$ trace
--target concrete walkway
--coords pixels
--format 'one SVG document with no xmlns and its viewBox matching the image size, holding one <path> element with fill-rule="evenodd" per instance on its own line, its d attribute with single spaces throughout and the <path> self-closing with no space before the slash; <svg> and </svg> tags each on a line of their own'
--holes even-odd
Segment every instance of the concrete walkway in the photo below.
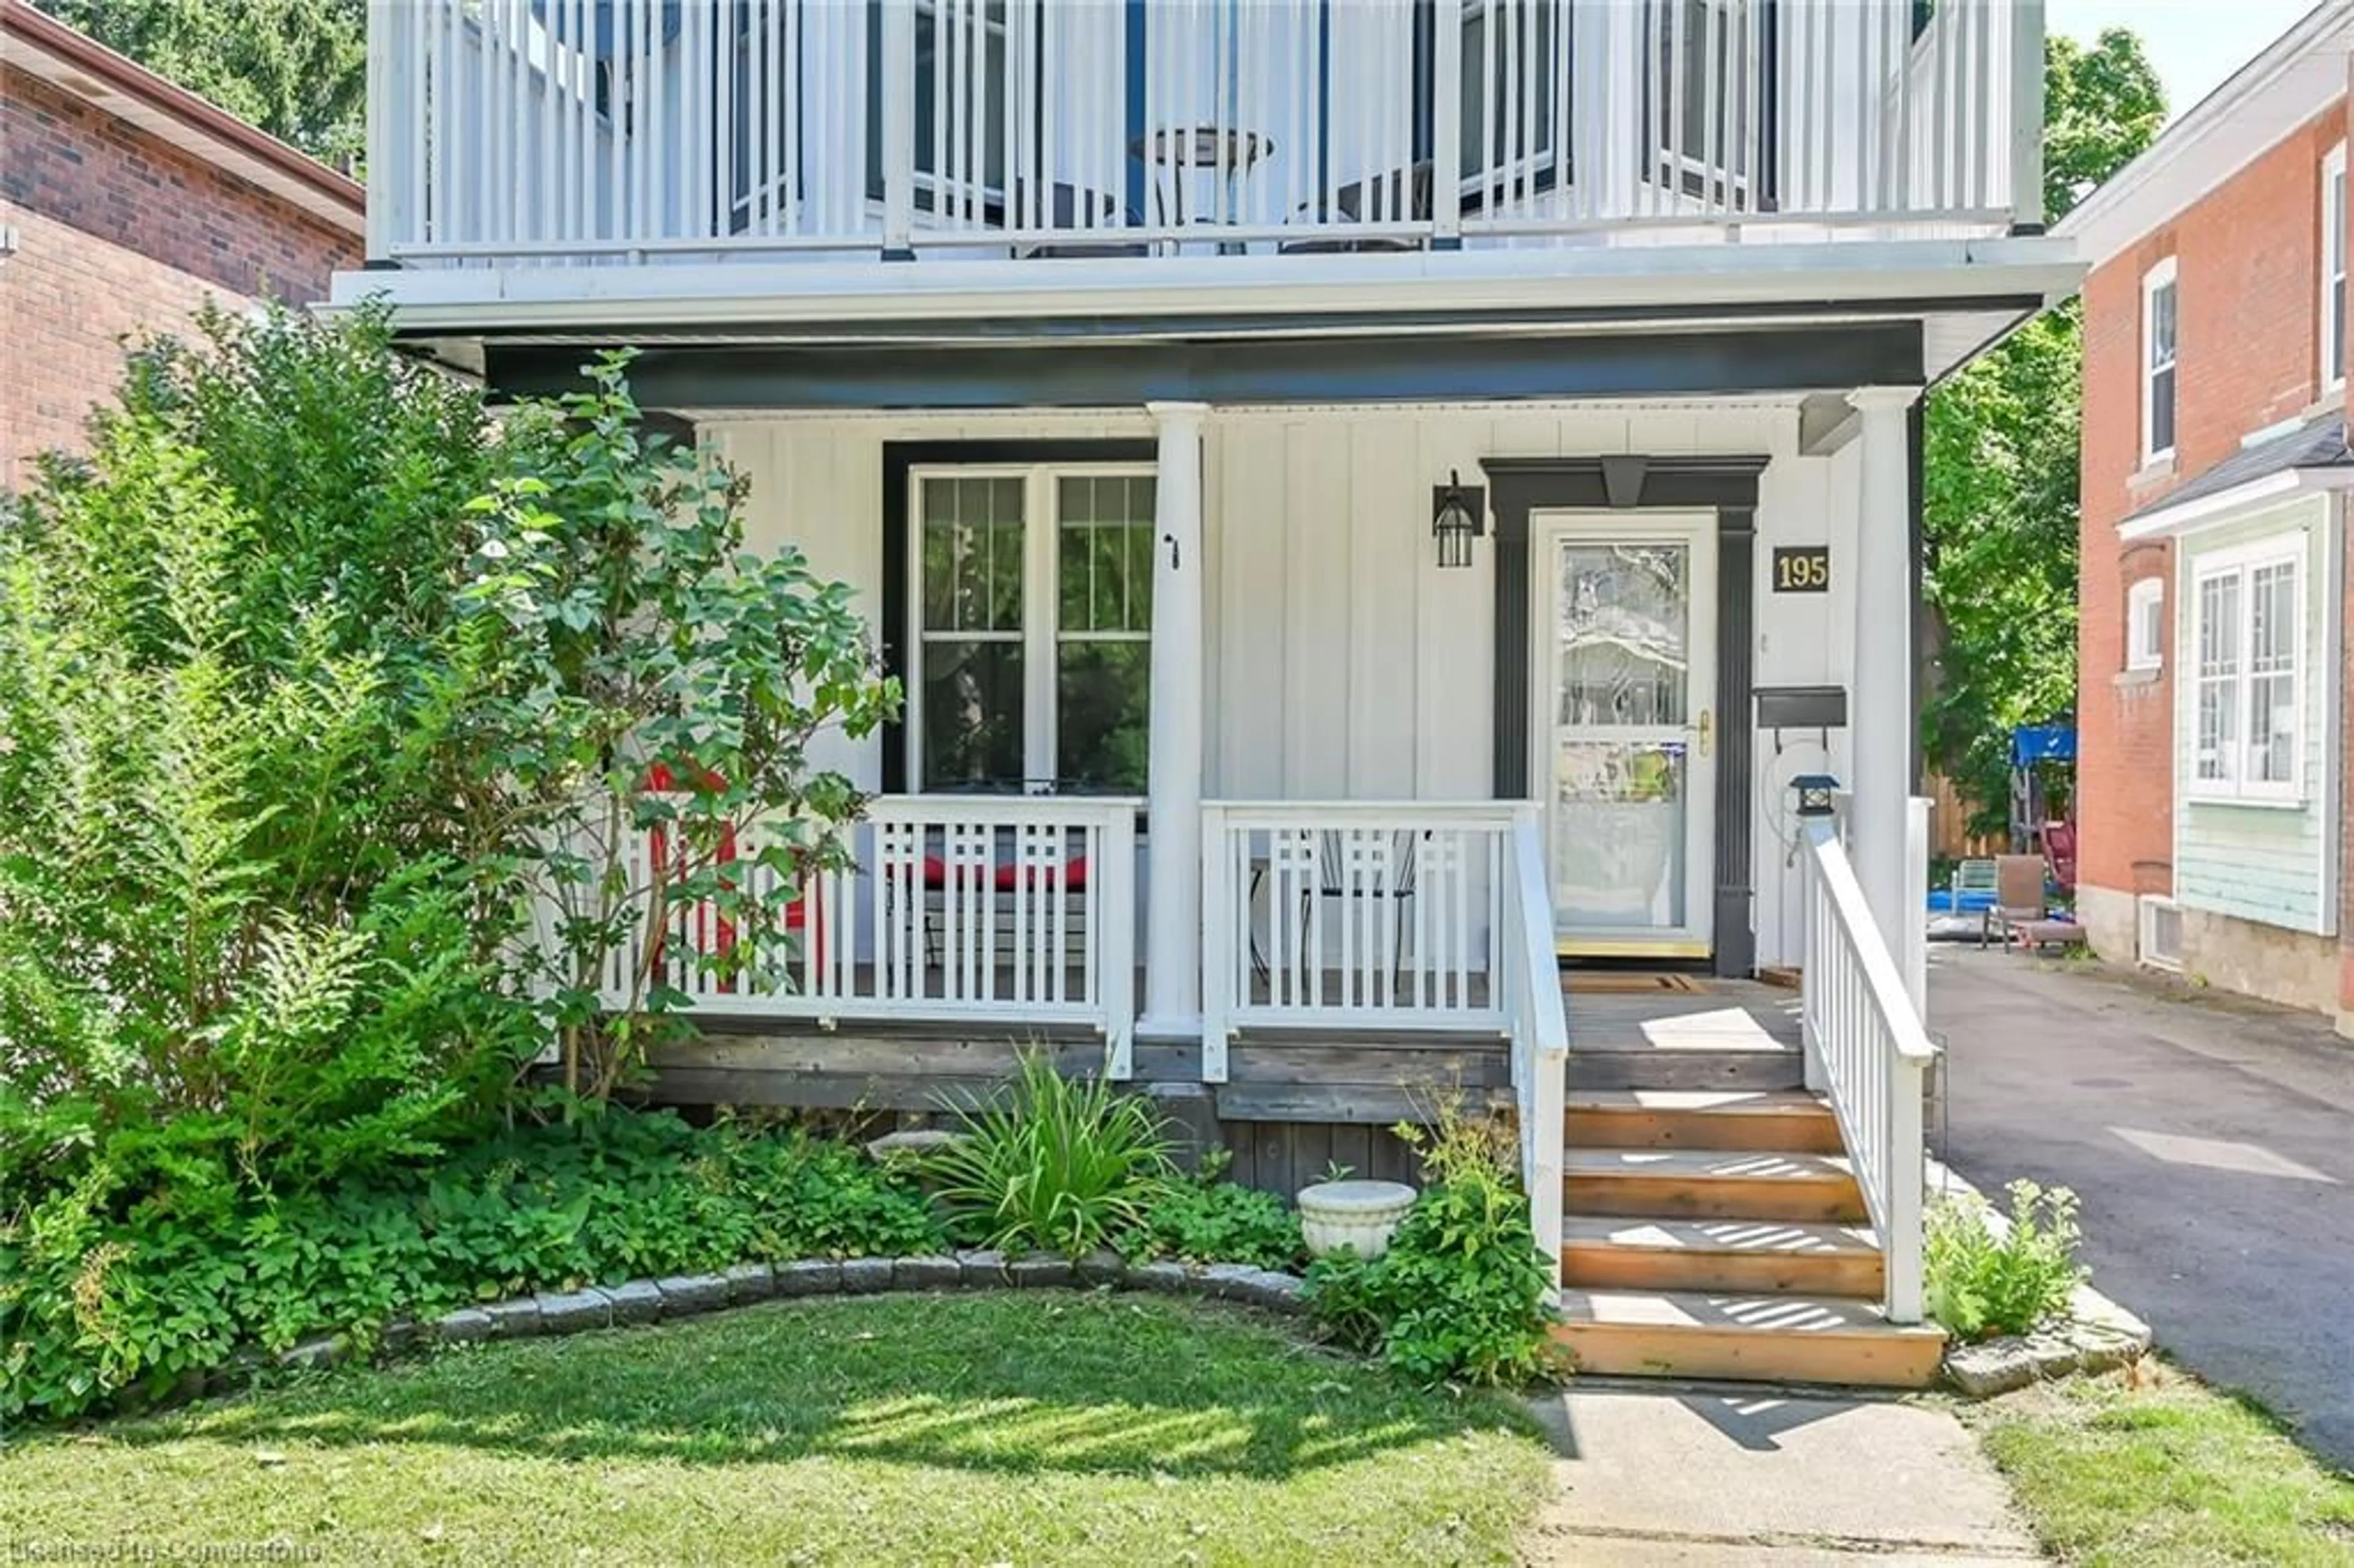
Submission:
<svg viewBox="0 0 2354 1568">
<path fill-rule="evenodd" d="M 2088 965 L 2043 962 L 2011 954 L 1939 946 L 1932 949 L 1930 1028 L 1946 1043 L 1946 1160 L 1989 1194 L 2018 1176 L 2074 1188 L 2084 1201 L 2084 1254 L 2096 1287 L 2152 1324 L 2160 1347 L 2211 1381 L 2248 1391 L 2296 1427 L 2306 1445 L 2341 1467 L 2354 1464 L 2354 1044 L 2339 1041 L 2325 1019 L 2231 999 L 2175 991 Z"/>
<path fill-rule="evenodd" d="M 1786 1396 L 1778 1393 L 1619 1386 L 1576 1380 L 1569 1391 L 1537 1406 L 1560 1451 L 1556 1495 L 1522 1546 L 1528 1563 L 1614 1568 L 1680 1563 L 1693 1568 L 2012 1568 L 2041 1556 L 2010 1505 L 2004 1483 L 1955 1417 L 1932 1405 L 1887 1401 Z"/>
</svg>

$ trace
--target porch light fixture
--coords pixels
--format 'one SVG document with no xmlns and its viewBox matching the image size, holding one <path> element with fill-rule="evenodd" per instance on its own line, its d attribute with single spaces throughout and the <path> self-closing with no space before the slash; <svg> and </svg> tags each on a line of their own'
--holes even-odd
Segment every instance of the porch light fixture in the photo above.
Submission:
<svg viewBox="0 0 2354 1568">
<path fill-rule="evenodd" d="M 1484 533 L 1484 487 L 1461 485 L 1458 471 L 1451 470 L 1447 483 L 1434 488 L 1432 530 L 1437 543 L 1438 565 L 1442 567 L 1469 567 L 1473 562 L 1473 540 Z"/>
<path fill-rule="evenodd" d="M 1836 813 L 1836 795 L 1840 784 L 1836 778 L 1829 775 L 1808 774 L 1795 777 L 1790 783 L 1796 797 L 1796 814 L 1802 819 L 1829 818 Z"/>
</svg>

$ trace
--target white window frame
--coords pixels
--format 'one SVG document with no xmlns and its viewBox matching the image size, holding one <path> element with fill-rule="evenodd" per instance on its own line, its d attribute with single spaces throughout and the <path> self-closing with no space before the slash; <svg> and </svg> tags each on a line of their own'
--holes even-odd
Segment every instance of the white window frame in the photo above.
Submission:
<svg viewBox="0 0 2354 1568">
<path fill-rule="evenodd" d="M 2341 142 L 2326 155 L 2322 164 L 2319 193 L 2320 217 L 2318 324 L 2319 390 L 2326 397 L 2346 386 L 2345 364 L 2349 217 L 2347 143 Z"/>
<path fill-rule="evenodd" d="M 2295 543 L 2271 542 L 2196 556 L 2186 607 L 2185 662 L 2178 683 L 2181 691 L 2180 732 L 2187 739 L 2185 792 L 2190 800 L 2219 803 L 2304 804 L 2306 682 L 2310 678 L 2307 615 L 2309 553 L 2302 534 Z M 2253 580 L 2258 572 L 2284 566 L 2292 572 L 2295 622 L 2292 631 L 2290 681 L 2292 777 L 2281 781 L 2248 778 L 2256 738 L 2253 712 L 2254 638 Z M 2220 779 L 2200 777 L 2199 701 L 2210 679 L 2228 680 L 2236 726 L 2231 776 Z M 2209 677 L 2204 673 L 2204 588 L 2210 581 L 2237 579 L 2239 609 L 2234 670 L 2229 676 Z M 2267 717 L 2264 744 L 2270 745 L 2271 726 Z"/>
<path fill-rule="evenodd" d="M 1158 469 L 1151 461 L 1083 461 L 1033 463 L 945 462 L 910 467 L 907 536 L 907 645 L 903 677 L 905 776 L 910 793 L 924 792 L 923 657 L 928 641 L 1017 640 L 1023 647 L 1023 773 L 1025 793 L 1044 793 L 1058 776 L 1059 708 L 1057 680 L 1061 641 L 1057 482 L 1066 477 L 1158 478 Z M 924 624 L 924 486 L 927 480 L 1019 477 L 1024 482 L 1022 624 L 1019 633 L 930 632 Z M 1151 630 L 1075 634 L 1090 640 L 1150 641 Z"/>
<path fill-rule="evenodd" d="M 2176 257 L 2168 256 L 2145 272 L 2141 286 L 2140 330 L 2137 342 L 2139 376 L 2140 444 L 2143 467 L 2172 459 L 2179 433 L 2180 411 L 2180 305 Z M 2161 291 L 2172 291 L 2174 338 L 2168 359 L 2162 366 L 2154 361 L 2155 302 Z M 2173 439 L 2163 449 L 2155 445 L 2155 397 L 2159 369 L 2171 370 L 2168 386 Z"/>
<path fill-rule="evenodd" d="M 2164 662 L 2165 577 L 2149 576 L 2133 582 L 2127 589 L 2126 603 L 2125 669 L 2129 672 L 2153 672 L 2162 669 Z"/>
</svg>

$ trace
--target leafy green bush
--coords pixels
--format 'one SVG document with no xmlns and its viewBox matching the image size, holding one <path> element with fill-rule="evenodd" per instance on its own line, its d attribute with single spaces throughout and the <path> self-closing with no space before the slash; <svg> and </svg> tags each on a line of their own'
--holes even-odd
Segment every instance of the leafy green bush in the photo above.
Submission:
<svg viewBox="0 0 2354 1568">
<path fill-rule="evenodd" d="M 1519 1182 L 1516 1142 L 1507 1124 L 1466 1118 L 1454 1105 L 1441 1105 L 1436 1132 L 1402 1125 L 1397 1135 L 1421 1147 L 1426 1186 L 1380 1258 L 1367 1260 L 1346 1249 L 1320 1258 L 1309 1267 L 1305 1292 L 1311 1312 L 1334 1339 L 1380 1355 L 1387 1364 L 1418 1382 L 1457 1381 L 1490 1386 L 1523 1384 L 1555 1370 L 1543 1296 L 1551 1281 Z"/>
<path fill-rule="evenodd" d="M 617 1001 L 599 995 L 636 932 L 670 929 L 667 958 L 725 980 L 751 975 L 789 982 L 794 949 L 779 919 L 811 871 L 847 863 L 846 827 L 863 810 L 863 796 L 843 774 L 810 766 L 810 746 L 822 732 L 864 736 L 896 709 L 897 683 L 880 678 L 877 654 L 847 585 L 822 580 L 793 545 L 757 553 L 745 546 L 746 481 L 714 456 L 649 433 L 625 383 L 626 355 L 613 354 L 587 367 L 590 389 L 535 408 L 510 431 L 508 473 L 468 508 L 478 528 L 456 603 L 483 690 L 464 715 L 478 768 L 472 785 L 493 800 L 517 876 L 556 911 L 547 945 L 535 946 L 567 1090 L 601 1099 L 636 1074 L 649 1042 L 672 1032 L 686 997 L 642 944 Z M 670 914 L 683 906 L 713 909 L 729 940 L 698 951 Z M 650 867 L 633 833 L 661 827 L 675 848 Z M 773 880 L 744 874 L 753 860 L 775 874 Z"/>
<path fill-rule="evenodd" d="M 2045 1190 L 2022 1179 L 2009 1185 L 2009 1211 L 2007 1225 L 1996 1225 L 1984 1201 L 1972 1193 L 1939 1199 L 1930 1209 L 1925 1226 L 1925 1289 L 1929 1315 L 1964 1342 L 2028 1331 L 2064 1313 L 2076 1287 L 2087 1275 L 2075 1259 L 2081 1239 L 2076 1195 L 2065 1187 Z"/>
<path fill-rule="evenodd" d="M 1166 1257 L 1202 1263 L 1232 1262 L 1286 1271 L 1297 1266 L 1304 1252 L 1298 1216 L 1276 1195 L 1219 1180 L 1225 1160 L 1212 1158 L 1193 1179 L 1171 1181 L 1149 1201 L 1138 1224 L 1118 1236 L 1117 1247 L 1129 1258 Z"/>
<path fill-rule="evenodd" d="M 344 1332 L 367 1343 L 396 1316 L 429 1317 L 466 1303 L 586 1283 L 716 1270 L 739 1261 L 914 1254 L 940 1250 L 946 1238 L 928 1202 L 909 1183 L 841 1144 L 729 1124 L 696 1130 L 670 1115 L 610 1111 L 563 1125 L 520 1128 L 465 1148 L 428 1171 L 340 1181 L 315 1192 L 278 1198 L 245 1192 L 197 1217 L 159 1202 L 111 1220 L 90 1186 L 55 1191 L 15 1218 L 0 1217 L 0 1419 L 70 1416 L 126 1391 L 160 1391 L 190 1372 L 221 1366 L 243 1345 L 274 1351 L 316 1332 Z"/>
<path fill-rule="evenodd" d="M 94 1170 L 122 1200 L 168 1187 L 194 1213 L 235 1181 L 317 1182 L 427 1154 L 444 1139 L 483 1126 L 536 1044 L 527 1007 L 503 991 L 496 962 L 512 906 L 485 893 L 465 804 L 471 760 L 449 723 L 471 679 L 451 598 L 467 499 L 488 486 L 501 454 L 477 397 L 398 357 L 378 315 L 328 328 L 280 312 L 254 323 L 208 315 L 203 345 L 155 344 L 133 361 L 117 407 L 95 419 L 88 461 L 51 461 L 0 525 L 0 1195 L 72 1186 Z"/>
<path fill-rule="evenodd" d="M 1050 1250 L 1076 1257 L 1143 1224 L 1149 1209 L 1174 1173 L 1161 1121 L 1144 1099 L 1116 1088 L 1106 1076 L 1065 1077 L 1044 1050 L 1022 1053 L 1015 1082 L 990 1103 L 956 1113 L 961 1137 L 922 1162 L 949 1210 L 952 1231 L 961 1239 L 1010 1251 Z"/>
<path fill-rule="evenodd" d="M 761 939 L 808 866 L 838 861 L 858 792 L 806 758 L 817 730 L 869 731 L 895 701 L 843 585 L 819 580 L 795 551 L 743 551 L 743 481 L 701 455 L 642 436 L 618 355 L 597 365 L 590 393 L 487 417 L 480 395 L 397 354 L 380 310 L 326 323 L 281 310 L 250 321 L 209 313 L 198 342 L 147 344 L 93 429 L 87 460 L 52 461 L 0 515 L 0 1215 L 101 1174 L 83 1200 L 109 1220 L 151 1201 L 197 1224 L 265 1190 L 284 1199 L 430 1156 L 518 1108 L 517 1078 L 555 1032 L 567 1092 L 599 1100 L 626 1080 L 680 996 L 642 962 L 627 1005 L 607 1013 L 597 992 L 614 945 L 677 900 L 716 904 L 739 940 L 712 962 L 778 964 L 783 944 Z M 679 863 L 632 886 L 626 833 L 670 821 Z M 759 814 L 791 823 L 749 848 L 784 885 L 721 865 L 717 850 Z M 546 899 L 561 916 L 531 929 Z"/>
</svg>

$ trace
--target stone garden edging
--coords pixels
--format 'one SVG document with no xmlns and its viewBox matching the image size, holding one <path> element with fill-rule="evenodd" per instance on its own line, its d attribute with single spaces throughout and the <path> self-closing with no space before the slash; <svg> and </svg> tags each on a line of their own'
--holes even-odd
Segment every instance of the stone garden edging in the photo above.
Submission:
<svg viewBox="0 0 2354 1568">
<path fill-rule="evenodd" d="M 1099 1250 L 1076 1260 L 1035 1254 L 1013 1257 L 991 1249 L 952 1253 L 891 1258 L 817 1259 L 737 1265 L 721 1272 L 544 1292 L 460 1309 L 430 1321 L 396 1320 L 387 1325 L 379 1350 L 387 1355 L 434 1344 L 460 1344 L 577 1333 L 608 1327 L 672 1320 L 775 1299 L 967 1288 L 1111 1287 L 1225 1299 L 1293 1316 L 1306 1313 L 1299 1277 L 1238 1264 L 1193 1265 L 1164 1261 L 1131 1264 L 1114 1252 Z M 307 1338 L 273 1358 L 280 1368 L 309 1371 L 366 1358 L 350 1336 L 340 1334 Z M 208 1393 L 250 1375 L 254 1363 L 239 1360 L 220 1367 L 206 1381 Z"/>
<path fill-rule="evenodd" d="M 2077 1287 L 2067 1317 L 2023 1335 L 2007 1336 L 1949 1349 L 1945 1360 L 1945 1372 L 1953 1385 L 1969 1396 L 1986 1397 L 2078 1372 L 2099 1373 L 2116 1370 L 2139 1360 L 2151 1348 L 2153 1334 L 2147 1324 L 2086 1285 Z"/>
<path fill-rule="evenodd" d="M 2077 1372 L 2102 1373 L 2136 1362 L 2152 1348 L 2154 1333 L 2146 1322 L 2091 1286 L 2081 1282 L 2073 1292 L 2067 1315 L 2028 1333 L 1948 1347 L 1942 1368 L 1948 1383 L 1972 1397 L 1988 1397 Z M 1931 1192 L 1982 1195 L 1973 1184 L 1934 1158 L 1928 1162 Z M 1987 1222 L 2000 1234 L 2009 1217 L 1988 1203 Z"/>
</svg>

